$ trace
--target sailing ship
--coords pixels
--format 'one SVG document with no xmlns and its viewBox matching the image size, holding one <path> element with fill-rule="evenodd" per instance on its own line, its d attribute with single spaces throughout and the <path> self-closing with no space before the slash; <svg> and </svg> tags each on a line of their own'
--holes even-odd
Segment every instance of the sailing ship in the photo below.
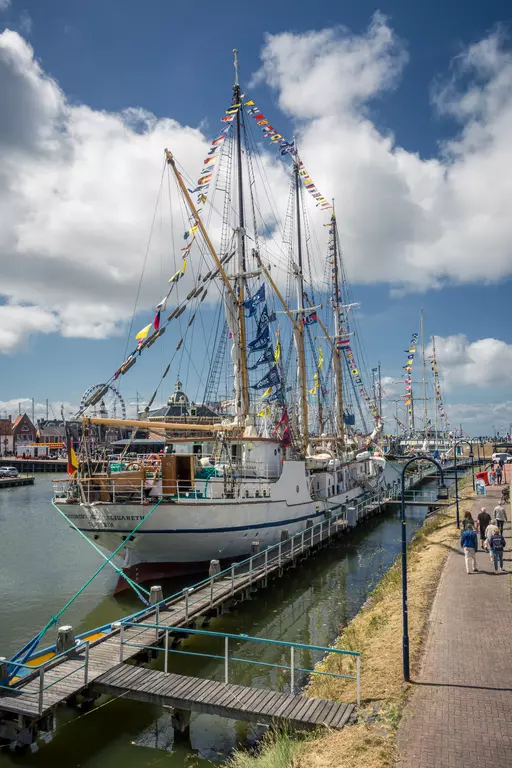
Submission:
<svg viewBox="0 0 512 768">
<path fill-rule="evenodd" d="M 222 120 L 223 128 L 212 144 L 196 186 L 191 190 L 171 150 L 165 150 L 167 172 L 189 214 L 182 263 L 170 280 L 168 294 L 158 303 L 154 320 L 136 336 L 137 346 L 107 382 L 82 403 L 80 443 L 72 476 L 55 494 L 54 503 L 78 529 L 108 553 L 123 552 L 123 572 L 136 583 L 207 568 L 213 559 L 225 564 L 285 539 L 376 488 L 383 476 L 384 459 L 368 451 L 369 439 L 355 434 L 355 417 L 344 399 L 346 374 L 353 392 L 368 401 L 346 317 L 352 307 L 343 303 L 344 272 L 335 211 L 313 183 L 299 155 L 296 141 L 287 142 L 239 88 L 237 52 L 232 100 Z M 150 410 L 178 352 L 191 344 L 194 323 L 206 306 L 202 304 L 209 290 L 218 290 L 226 320 L 217 324 L 203 406 L 191 407 L 178 382 L 173 403 L 187 403 L 178 417 L 175 408 Z M 275 146 L 285 162 L 291 160 L 290 198 L 280 253 L 271 250 L 270 238 L 262 237 L 256 214 L 254 142 L 251 117 L 266 140 Z M 109 387 L 116 386 L 158 339 L 181 327 L 173 355 L 144 411 L 133 420 L 90 415 Z M 327 215 L 328 238 L 327 259 L 330 298 L 326 308 L 315 300 L 309 250 L 312 239 L 308 232 L 305 201 L 309 193 L 322 216 Z M 217 248 L 205 212 L 209 190 L 216 186 L 224 195 Z M 196 252 L 198 264 L 190 291 L 180 299 L 177 290 Z M 132 454 L 141 434 L 154 446 L 159 438 L 162 448 L 156 452 Z M 230 345 L 228 389 L 219 397 L 222 362 L 227 360 Z M 124 434 L 122 453 L 112 458 L 112 444 Z M 274 279 L 276 258 L 284 265 L 285 280 Z M 174 307 L 164 321 L 163 314 L 173 301 Z M 377 417 L 373 438 L 382 430 Z M 121 577 L 117 590 L 126 586 Z"/>
</svg>

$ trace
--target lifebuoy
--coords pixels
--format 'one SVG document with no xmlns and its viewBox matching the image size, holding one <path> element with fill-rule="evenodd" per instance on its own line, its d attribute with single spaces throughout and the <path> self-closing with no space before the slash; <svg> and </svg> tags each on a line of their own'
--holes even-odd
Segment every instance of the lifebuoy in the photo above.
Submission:
<svg viewBox="0 0 512 768">
<path fill-rule="evenodd" d="M 129 471 L 134 471 L 142 469 L 140 464 L 136 462 L 131 462 L 133 463 L 128 464 L 126 468 L 128 472 Z"/>
<path fill-rule="evenodd" d="M 160 456 L 159 456 L 155 454 L 150 454 L 147 460 L 147 465 L 154 468 L 160 466 Z"/>
</svg>

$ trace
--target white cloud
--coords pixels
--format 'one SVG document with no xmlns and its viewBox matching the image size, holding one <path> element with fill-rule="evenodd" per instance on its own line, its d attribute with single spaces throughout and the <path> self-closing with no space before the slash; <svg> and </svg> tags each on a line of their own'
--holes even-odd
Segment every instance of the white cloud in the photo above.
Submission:
<svg viewBox="0 0 512 768">
<path fill-rule="evenodd" d="M 39 333 L 50 333 L 59 330 L 59 320 L 55 313 L 45 309 L 34 306 L 0 305 L 0 353 L 10 352 L 16 348 L 27 338 L 32 334 Z"/>
<path fill-rule="evenodd" d="M 446 388 L 452 390 L 460 386 L 471 386 L 480 388 L 489 387 L 508 387 L 512 385 L 512 345 L 498 339 L 488 338 L 470 342 L 465 335 L 459 334 L 446 337 L 436 337 L 436 355 Z"/>
<path fill-rule="evenodd" d="M 0 11 L 4 11 L 8 9 L 10 7 L 11 1 L 12 0 L 0 0 Z"/>
<path fill-rule="evenodd" d="M 297 123 L 301 156 L 314 180 L 327 198 L 334 196 L 350 279 L 365 282 L 387 282 L 399 288 L 423 290 L 449 283 L 493 281 L 512 274 L 512 222 L 507 205 L 512 189 L 510 174 L 502 172 L 512 164 L 512 56 L 498 33 L 471 47 L 455 61 L 451 81 L 437 88 L 434 101 L 439 109 L 457 116 L 461 123 L 460 133 L 443 147 L 438 158 L 425 159 L 398 146 L 393 137 L 379 132 L 368 116 L 367 104 L 395 85 L 406 60 L 404 49 L 383 17 L 377 13 L 365 34 L 352 35 L 341 29 L 301 34 L 287 33 L 269 36 L 262 52 L 262 66 L 258 75 L 276 89 L 280 105 Z"/>
<path fill-rule="evenodd" d="M 512 58 L 497 33 L 469 50 L 456 61 L 452 79 L 436 90 L 435 101 L 439 109 L 459 117 L 461 130 L 437 158 L 425 159 L 396 145 L 392 136 L 379 132 L 369 117 L 369 104 L 397 85 L 408 54 L 382 15 L 376 14 L 365 33 L 356 36 L 341 28 L 268 37 L 262 51 L 262 67 L 258 76 L 276 89 L 281 108 L 296 122 L 301 154 L 317 185 L 328 198 L 334 195 L 350 280 L 365 282 L 384 282 L 396 288 L 421 290 L 451 282 L 496 280 L 512 273 L 512 221 L 507 206 L 512 182 L 503 169 L 511 165 L 512 95 Z M 108 113 L 69 103 L 57 83 L 45 73 L 25 39 L 8 29 L 0 35 L 0 80 L 4 101 L 0 116 L 0 250 L 2 262 L 1 292 L 10 314 L 45 317 L 39 330 L 92 338 L 121 333 L 132 313 L 162 172 L 164 147 L 169 145 L 182 165 L 195 176 L 210 144 L 203 131 L 167 118 L 159 119 L 139 106 L 120 113 Z M 138 306 L 147 308 L 162 296 L 179 254 L 181 232 L 174 240 L 162 212 L 169 203 L 163 196 L 159 207 Z M 283 165 L 262 153 L 272 195 L 280 207 L 286 206 L 288 182 Z M 22 323 L 17 330 L 10 321 L 0 349 L 12 352 L 36 326 Z M 260 193 L 259 203 L 263 218 L 271 222 L 269 201 Z M 326 242 L 323 218 L 314 210 L 320 243 Z M 180 230 L 182 224 L 180 203 L 173 192 L 172 208 Z M 191 269 L 186 276 L 185 291 L 193 278 Z M 324 255 L 317 271 L 323 275 Z"/>
<path fill-rule="evenodd" d="M 20 398 L 3 401 L 0 400 L 0 418 L 5 418 L 11 414 L 13 421 L 19 413 L 25 413 L 32 419 L 32 399 L 28 397 L 20 397 Z M 48 403 L 48 415 L 50 419 L 61 419 L 61 407 L 64 407 L 64 415 L 71 418 L 77 411 L 78 405 L 68 402 L 60 402 L 52 401 Z M 34 401 L 34 412 L 35 422 L 39 419 L 45 419 L 47 410 L 46 403 Z"/>
<path fill-rule="evenodd" d="M 18 24 L 19 31 L 24 35 L 28 35 L 32 32 L 33 26 L 32 18 L 31 17 L 26 10 L 23 10 L 20 16 Z"/>
</svg>

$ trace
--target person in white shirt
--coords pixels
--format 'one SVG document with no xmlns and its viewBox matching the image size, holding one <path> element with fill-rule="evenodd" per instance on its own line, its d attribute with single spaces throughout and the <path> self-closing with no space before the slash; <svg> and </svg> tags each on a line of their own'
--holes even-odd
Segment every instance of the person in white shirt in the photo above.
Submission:
<svg viewBox="0 0 512 768">
<path fill-rule="evenodd" d="M 494 510 L 494 516 L 497 521 L 497 526 L 498 524 L 500 534 L 503 534 L 504 523 L 507 521 L 507 516 L 505 508 L 501 505 L 497 505 Z"/>
</svg>

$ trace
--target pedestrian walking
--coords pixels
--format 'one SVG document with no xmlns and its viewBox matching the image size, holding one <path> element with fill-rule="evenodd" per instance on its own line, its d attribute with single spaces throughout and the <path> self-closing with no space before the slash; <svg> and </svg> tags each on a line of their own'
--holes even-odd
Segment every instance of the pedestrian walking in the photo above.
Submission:
<svg viewBox="0 0 512 768">
<path fill-rule="evenodd" d="M 462 530 L 460 538 L 460 545 L 463 549 L 465 558 L 466 573 L 477 572 L 475 556 L 478 546 L 478 541 L 476 532 L 473 527 L 469 527 Z"/>
<path fill-rule="evenodd" d="M 495 507 L 494 512 L 494 518 L 496 519 L 500 534 L 503 534 L 504 523 L 507 521 L 507 516 L 505 508 L 500 504 Z"/>
<path fill-rule="evenodd" d="M 491 485 L 495 485 L 496 483 L 496 472 L 493 466 L 489 474 L 489 484 Z"/>
<path fill-rule="evenodd" d="M 483 550 L 486 548 L 486 530 L 491 521 L 491 517 L 487 511 L 485 507 L 482 507 L 480 512 L 477 518 L 477 524 L 480 538 L 481 546 Z"/>
<path fill-rule="evenodd" d="M 488 548 L 491 561 L 493 563 L 493 556 L 492 549 L 490 545 L 490 540 L 494 534 L 499 533 L 499 529 L 497 523 L 497 522 L 494 518 L 491 523 L 487 527 L 485 532 L 487 548 Z"/>
<path fill-rule="evenodd" d="M 502 534 L 498 532 L 493 534 L 490 539 L 490 545 L 493 556 L 494 567 L 495 573 L 502 572 L 503 574 L 506 570 L 503 567 L 503 553 L 506 546 L 506 541 Z"/>
<path fill-rule="evenodd" d="M 462 524 L 464 530 L 469 529 L 474 529 L 475 527 L 475 522 L 472 516 L 470 511 L 469 510 L 465 512 Z"/>
<path fill-rule="evenodd" d="M 497 483 L 499 485 L 501 485 L 502 481 L 502 473 L 503 471 L 501 465 L 498 465 L 495 471 Z"/>
</svg>

